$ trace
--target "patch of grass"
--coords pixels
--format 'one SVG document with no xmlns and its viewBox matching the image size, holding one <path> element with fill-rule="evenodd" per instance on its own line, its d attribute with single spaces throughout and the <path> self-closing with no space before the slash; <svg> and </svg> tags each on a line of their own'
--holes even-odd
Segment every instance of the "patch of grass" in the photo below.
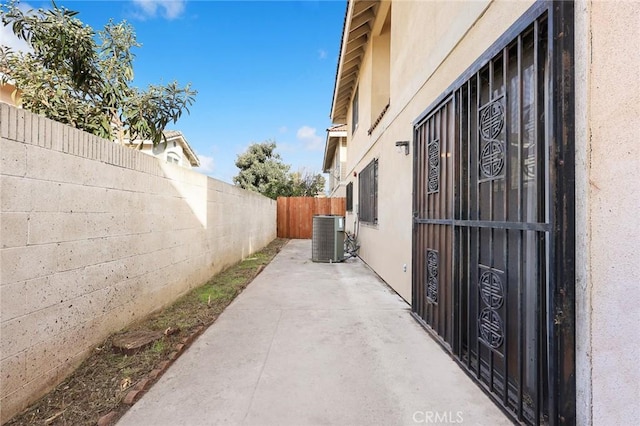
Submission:
<svg viewBox="0 0 640 426">
<path fill-rule="evenodd" d="M 238 280 L 230 280 L 224 284 L 226 285 L 207 285 L 199 289 L 197 296 L 200 302 L 207 304 L 209 306 L 214 303 L 231 298 L 235 295 L 235 287 L 239 284 Z"/>
<path fill-rule="evenodd" d="M 121 370 L 121 374 L 125 377 L 129 377 L 133 375 L 137 372 L 137 370 L 136 368 L 126 367 Z"/>
<path fill-rule="evenodd" d="M 164 340 L 159 340 L 155 342 L 154 343 L 151 348 L 151 351 L 155 353 L 160 353 L 164 352 L 165 348 L 165 344 Z"/>
<path fill-rule="evenodd" d="M 276 239 L 261 251 L 211 278 L 205 285 L 194 289 L 166 308 L 116 334 L 138 330 L 163 331 L 166 335 L 145 349 L 133 355 L 124 355 L 112 351 L 112 335 L 86 359 L 79 368 L 53 390 L 23 412 L 9 421 L 5 426 L 30 425 L 95 425 L 100 417 L 112 411 L 122 415 L 127 408 L 121 401 L 130 389 L 156 367 L 160 361 L 166 360 L 175 349 L 185 338 L 210 325 L 241 291 L 248 285 L 263 266 L 269 263 L 288 240 Z"/>
</svg>

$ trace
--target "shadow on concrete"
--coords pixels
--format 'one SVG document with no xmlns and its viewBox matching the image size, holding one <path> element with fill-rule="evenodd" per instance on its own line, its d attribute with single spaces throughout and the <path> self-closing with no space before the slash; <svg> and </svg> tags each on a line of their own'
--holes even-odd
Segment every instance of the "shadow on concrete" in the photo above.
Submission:
<svg viewBox="0 0 640 426">
<path fill-rule="evenodd" d="M 160 425 L 188 424 L 193 425 L 391 425 L 449 423 L 506 425 L 511 423 L 501 412 L 411 317 L 409 306 L 383 283 L 366 265 L 356 259 L 340 264 L 312 263 L 310 240 L 292 240 L 255 280 L 120 421 L 119 426 L 147 424 Z"/>
</svg>

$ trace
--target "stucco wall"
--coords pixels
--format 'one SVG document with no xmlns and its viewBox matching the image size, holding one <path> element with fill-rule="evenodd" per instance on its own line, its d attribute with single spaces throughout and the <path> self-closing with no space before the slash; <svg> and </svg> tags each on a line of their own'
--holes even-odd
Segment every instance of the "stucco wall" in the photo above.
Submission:
<svg viewBox="0 0 640 426">
<path fill-rule="evenodd" d="M 576 196 L 576 412 L 578 425 L 630 424 L 640 417 L 640 369 L 637 362 L 640 357 L 640 257 L 640 229 L 638 218 L 640 207 L 640 57 L 640 2 L 578 1 L 575 6 Z M 411 212 L 412 158 L 396 151 L 395 141 L 412 140 L 412 122 L 480 55 L 514 22 L 528 9 L 532 2 L 396 2 L 392 5 L 391 78 L 391 106 L 371 136 L 366 135 L 368 111 L 366 90 L 371 80 L 371 48 L 367 51 L 360 74 L 360 128 L 349 141 L 348 173 L 360 172 L 374 156 L 379 158 L 379 223 L 376 227 L 360 226 L 361 257 L 407 301 L 411 302 Z M 357 178 L 354 182 L 354 203 L 357 203 Z M 352 226 L 354 216 L 348 215 L 347 225 Z"/>
<path fill-rule="evenodd" d="M 379 158 L 378 218 L 380 222 L 375 226 L 361 225 L 359 236 L 361 242 L 360 255 L 385 281 L 407 301 L 411 302 L 412 182 L 412 151 L 409 156 L 394 146 L 396 141 L 413 141 L 413 121 L 461 74 L 532 5 L 533 1 L 503 2 L 473 1 L 462 2 L 394 1 L 391 7 L 390 107 L 370 136 L 366 133 L 371 125 L 370 117 L 379 115 L 371 111 L 372 45 L 368 44 L 359 75 L 359 127 L 348 140 L 347 177 L 354 182 L 354 208 L 358 199 L 358 183 L 352 172 L 359 172 L 374 158 Z M 347 214 L 348 229 L 353 227 L 354 215 Z M 351 109 L 346 116 L 351 120 Z"/>
<path fill-rule="evenodd" d="M 640 203 L 640 62 L 640 2 L 577 2 L 575 15 L 576 19 L 576 213 L 576 337 L 577 405 L 578 425 L 633 424 L 640 418 L 640 369 L 638 365 L 640 350 L 640 226 L 638 219 Z"/>
<path fill-rule="evenodd" d="M 1 314 L 0 347 L 1 418 L 3 422 L 62 379 L 107 335 L 167 304 L 191 288 L 202 284 L 215 273 L 268 244 L 276 235 L 276 205 L 274 201 L 132 150 L 4 104 L 0 104 L 1 159 L 0 310 Z"/>
</svg>

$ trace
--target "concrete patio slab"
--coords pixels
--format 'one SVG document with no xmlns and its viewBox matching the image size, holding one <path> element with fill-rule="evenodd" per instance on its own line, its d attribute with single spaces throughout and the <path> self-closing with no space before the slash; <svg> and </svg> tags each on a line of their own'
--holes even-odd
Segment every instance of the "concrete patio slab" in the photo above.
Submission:
<svg viewBox="0 0 640 426">
<path fill-rule="evenodd" d="M 158 425 L 405 425 L 428 424 L 505 425 L 512 423 L 502 413 L 410 316 L 410 307 L 392 291 L 361 261 L 355 260 L 339 264 L 311 263 L 311 241 L 294 239 L 288 243 L 273 261 L 178 360 L 150 390 L 120 419 L 119 426 Z"/>
</svg>

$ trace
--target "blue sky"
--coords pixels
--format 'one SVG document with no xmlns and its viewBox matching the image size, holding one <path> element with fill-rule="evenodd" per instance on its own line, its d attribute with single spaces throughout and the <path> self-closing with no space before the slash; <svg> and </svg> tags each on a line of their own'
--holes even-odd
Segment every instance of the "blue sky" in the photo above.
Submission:
<svg viewBox="0 0 640 426">
<path fill-rule="evenodd" d="M 141 48 L 136 49 L 134 85 L 143 88 L 149 84 L 166 83 L 176 80 L 182 85 L 190 82 L 199 93 L 189 115 L 185 115 L 175 124 L 170 124 L 167 128 L 181 130 L 203 162 L 202 172 L 227 182 L 238 172 L 233 161 L 253 142 L 275 140 L 285 163 L 290 164 L 292 171 L 303 170 L 316 173 L 321 171 L 326 130 L 331 124 L 329 117 L 346 0 L 261 1 L 147 0 L 119 1 L 70 1 L 58 0 L 57 4 L 79 12 L 78 18 L 98 31 L 112 17 L 116 22 L 127 20 L 134 26 Z M 49 7 L 51 2 L 27 1 L 32 8 Z M 1 35 L 4 45 L 8 30 L 4 28 Z"/>
</svg>

